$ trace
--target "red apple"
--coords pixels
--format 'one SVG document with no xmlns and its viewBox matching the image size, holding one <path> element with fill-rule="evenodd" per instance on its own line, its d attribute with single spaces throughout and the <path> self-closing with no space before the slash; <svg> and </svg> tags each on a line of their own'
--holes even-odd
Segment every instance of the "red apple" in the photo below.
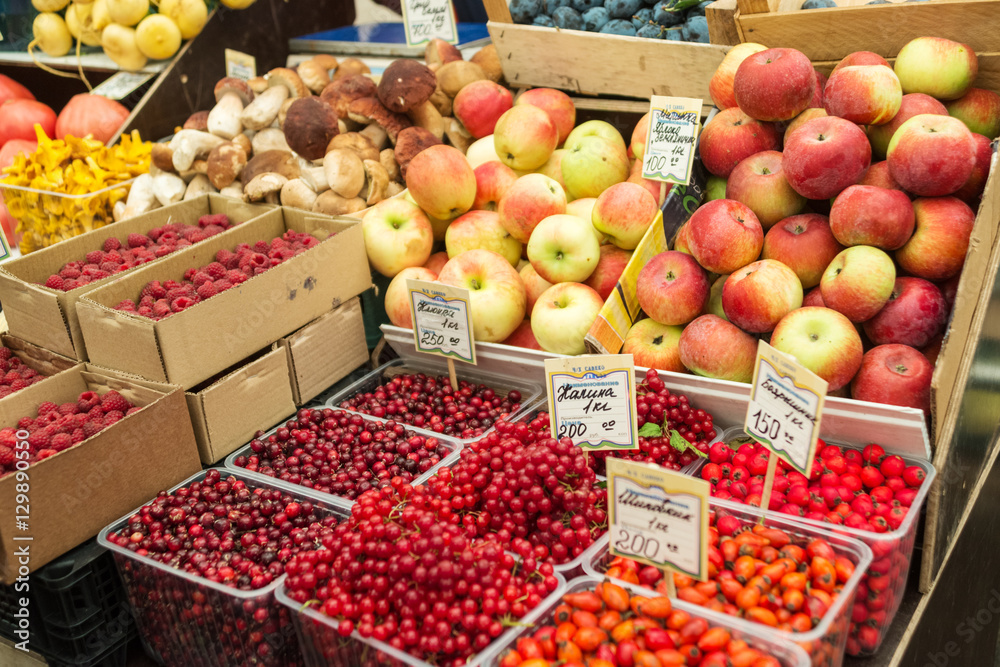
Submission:
<svg viewBox="0 0 1000 667">
<path fill-rule="evenodd" d="M 973 49 L 965 44 L 938 37 L 920 37 L 912 40 L 902 47 L 897 55 L 894 68 L 905 93 L 925 93 L 940 100 L 951 100 L 960 98 L 970 89 L 978 71 L 978 59 Z"/>
<path fill-rule="evenodd" d="M 412 158 L 407 168 L 406 183 L 410 195 L 418 206 L 430 216 L 443 220 L 450 220 L 469 210 L 475 200 L 476 188 L 476 179 L 473 169 L 462 152 L 453 147 L 442 144 L 428 147 Z"/>
<path fill-rule="evenodd" d="M 823 107 L 810 107 L 797 116 L 787 124 L 783 137 L 783 143 L 787 143 L 788 139 L 792 133 L 801 127 L 807 122 L 815 118 L 824 117 L 829 116 Z"/>
<path fill-rule="evenodd" d="M 541 220 L 549 216 L 565 213 L 567 201 L 565 192 L 557 182 L 543 174 L 528 174 L 516 180 L 507 190 L 499 202 L 497 210 L 499 214 L 501 223 L 513 237 L 522 243 L 527 243 L 532 232 Z"/>
<path fill-rule="evenodd" d="M 822 293 L 821 288 L 818 286 L 808 292 L 803 299 L 803 307 L 826 307 L 822 297 Z"/>
<path fill-rule="evenodd" d="M 757 339 L 741 330 L 733 324 L 715 315 L 707 314 L 699 317 L 686 326 L 681 335 L 678 348 L 681 361 L 687 369 L 696 375 L 730 381 L 748 383 L 752 380 L 758 345 Z"/>
<path fill-rule="evenodd" d="M 683 327 L 663 324 L 647 318 L 634 323 L 626 334 L 621 354 L 632 354 L 635 366 L 679 373 L 688 372 L 680 360 L 679 343 Z"/>
<path fill-rule="evenodd" d="M 830 76 L 842 68 L 850 66 L 889 66 L 888 60 L 879 55 L 870 51 L 860 51 L 847 54 L 833 69 Z"/>
<path fill-rule="evenodd" d="M 802 305 L 803 295 L 802 285 L 793 270 L 780 262 L 772 259 L 764 259 L 750 264 L 737 270 L 729 276 L 723 287 L 722 304 L 728 320 L 749 333 L 769 333 L 786 314 Z"/>
<path fill-rule="evenodd" d="M 833 235 L 828 219 L 824 216 L 812 212 L 787 218 L 770 229 L 764 237 L 762 257 L 778 261 L 789 267 L 796 274 L 804 289 L 818 285 L 825 269 L 844 248 Z"/>
<path fill-rule="evenodd" d="M 978 88 L 971 88 L 966 94 L 957 100 L 951 101 L 946 105 L 948 114 L 963 121 L 971 131 L 991 139 L 1000 135 L 1000 94 L 992 91 Z"/>
<path fill-rule="evenodd" d="M 947 116 L 923 114 L 911 118 L 901 125 L 892 138 L 887 149 L 887 158 L 892 177 L 909 192 L 922 197 L 942 196 L 954 193 L 966 183 L 971 175 L 976 162 L 976 146 L 972 134 L 960 120 Z"/>
<path fill-rule="evenodd" d="M 427 269 L 437 274 L 439 274 L 441 270 L 448 261 L 449 259 L 446 251 L 440 251 L 430 255 L 427 261 L 424 263 L 423 268 Z"/>
<path fill-rule="evenodd" d="M 527 104 L 518 104 L 507 111 L 498 119 L 493 134 L 495 151 L 501 162 L 515 170 L 530 171 L 539 168 L 546 162 L 559 143 L 558 131 L 547 112 L 535 106 Z"/>
<path fill-rule="evenodd" d="M 464 126 L 467 131 L 476 139 L 492 134 L 500 116 L 513 106 L 513 97 L 510 90 L 488 79 L 471 82 L 463 86 L 453 101 L 453 114 Z"/>
<path fill-rule="evenodd" d="M 659 210 L 656 200 L 646 189 L 636 183 L 624 182 L 613 185 L 602 192 L 597 198 L 592 211 L 592 226 L 615 245 L 626 250 L 632 250 L 636 248 L 649 227 L 657 217 Z"/>
<path fill-rule="evenodd" d="M 902 344 L 917 348 L 922 348 L 929 344 L 932 338 L 943 330 L 949 311 L 949 307 L 939 288 L 932 283 L 921 278 L 907 277 L 898 277 L 889 300 L 879 313 L 863 324 L 866 335 L 875 345 Z"/>
<path fill-rule="evenodd" d="M 525 104 L 540 108 L 548 114 L 551 121 L 557 129 L 559 145 L 563 144 L 575 125 L 576 115 L 575 105 L 570 97 L 564 92 L 549 88 L 535 88 L 527 90 L 520 94 L 515 102 L 516 105 Z"/>
<path fill-rule="evenodd" d="M 648 191 L 654 198 L 658 206 L 662 206 L 674 185 L 661 181 L 643 178 L 642 173 L 643 165 L 641 160 L 636 159 L 633 164 L 626 182 L 638 184 Z M 718 177 L 711 176 L 710 179 Z"/>
<path fill-rule="evenodd" d="M 863 185 L 852 185 L 839 194 L 831 207 L 830 216 L 830 227 L 837 240 L 845 246 L 868 245 L 887 250 L 895 250 L 902 247 L 912 235 L 915 223 L 913 207 L 908 196 L 903 191 Z"/>
<path fill-rule="evenodd" d="M 961 277 L 960 273 L 951 278 L 940 283 L 939 287 L 950 311 L 954 306 Z"/>
<path fill-rule="evenodd" d="M 650 118 L 649 112 L 646 112 L 637 123 L 633 130 L 629 143 L 629 151 L 631 151 L 631 157 L 634 158 L 634 163 L 641 164 L 643 161 L 649 126 Z"/>
<path fill-rule="evenodd" d="M 699 154 L 706 169 L 713 174 L 727 178 L 737 164 L 747 157 L 764 150 L 776 150 L 779 146 L 779 134 L 773 125 L 755 120 L 738 108 L 734 107 L 720 112 L 703 129 L 699 139 Z"/>
<path fill-rule="evenodd" d="M 805 207 L 806 199 L 797 193 L 788 183 L 782 171 L 782 154 L 777 151 L 762 151 L 741 161 L 732 172 L 727 180 L 726 198 L 742 202 L 754 212 L 765 231 L 781 220 L 798 213 Z"/>
<path fill-rule="evenodd" d="M 445 243 L 448 256 L 453 258 L 467 251 L 477 249 L 489 250 L 503 256 L 515 267 L 518 263 L 522 250 L 522 244 L 514 239 L 502 225 L 496 212 L 483 210 L 473 210 L 460 216 L 450 223 L 446 231 Z"/>
<path fill-rule="evenodd" d="M 837 255 L 824 272 L 820 283 L 823 299 L 826 306 L 843 314 L 853 322 L 864 322 L 879 312 L 891 296 L 896 277 L 895 268 L 891 258 L 882 250 L 869 246 L 852 246 Z"/>
<path fill-rule="evenodd" d="M 864 125 L 881 125 L 889 122 L 899 112 L 902 96 L 902 90 L 898 79 L 892 69 L 883 65 L 867 66 L 848 66 L 838 70 L 831 75 L 824 92 L 824 107 L 829 115 L 836 116 Z"/>
<path fill-rule="evenodd" d="M 772 48 L 748 56 L 739 66 L 734 77 L 733 88 L 738 106 L 751 117 L 764 121 L 789 121 L 808 107 L 817 84 L 815 73 L 808 57 L 796 49 Z"/>
<path fill-rule="evenodd" d="M 733 200 L 722 199 L 709 202 L 698 208 L 685 226 L 687 230 L 685 239 L 692 254 L 701 266 L 712 273 L 729 274 L 757 259 L 763 244 L 763 230 L 754 213 L 746 205 Z"/>
<path fill-rule="evenodd" d="M 825 102 L 825 88 L 829 78 L 818 70 L 814 68 L 814 70 L 816 85 L 813 96 L 809 104 L 809 108 L 824 108 Z"/>
<path fill-rule="evenodd" d="M 893 179 L 890 172 L 888 161 L 883 160 L 878 162 L 872 163 L 865 175 L 858 181 L 857 185 L 864 185 L 903 191 L 903 187 Z"/>
<path fill-rule="evenodd" d="M 600 250 L 600 257 L 597 267 L 585 283 L 596 291 L 606 301 L 616 287 L 619 279 L 632 256 L 632 251 L 623 250 L 613 245 L 601 245 Z"/>
<path fill-rule="evenodd" d="M 771 345 L 780 351 L 790 354 L 801 364 L 827 381 L 829 391 L 836 391 L 848 384 L 861 366 L 863 354 L 863 346 L 859 335 L 851 321 L 837 311 L 822 307 L 804 307 L 792 311 L 779 322 L 771 336 Z"/>
<path fill-rule="evenodd" d="M 851 396 L 857 400 L 921 409 L 930 414 L 930 394 L 933 365 L 921 352 L 907 345 L 892 344 L 877 346 L 864 355 L 862 365 L 851 385 Z"/>
<path fill-rule="evenodd" d="M 725 283 L 729 276 L 724 274 L 717 277 L 711 286 L 705 312 L 729 321 L 722 304 L 722 297 Z"/>
<path fill-rule="evenodd" d="M 786 178 L 794 189 L 807 199 L 829 199 L 859 180 L 870 166 L 871 150 L 867 137 L 856 124 L 841 118 L 827 116 L 808 121 L 789 137 L 783 152 L 783 168 Z"/>
<path fill-rule="evenodd" d="M 964 185 L 953 194 L 972 206 L 977 206 L 980 198 L 983 193 L 989 174 L 993 152 L 990 139 L 982 135 L 974 133 L 973 137 L 976 147 L 976 161 L 971 175 Z"/>
<path fill-rule="evenodd" d="M 892 137 L 902 124 L 914 116 L 923 114 L 942 115 L 947 115 L 947 110 L 942 103 L 926 94 L 918 93 L 912 93 L 902 96 L 898 112 L 890 121 L 881 125 L 874 125 L 868 128 L 868 135 L 874 156 L 884 158 Z"/>
<path fill-rule="evenodd" d="M 409 329 L 413 327 L 410 305 L 410 296 L 407 287 L 407 279 L 414 279 L 428 281 L 435 281 L 438 274 L 423 267 L 411 267 L 401 270 L 391 281 L 385 292 L 385 311 L 391 323 L 396 326 Z"/>
<path fill-rule="evenodd" d="M 737 70 L 741 63 L 752 54 L 767 50 L 767 46 L 749 42 L 744 42 L 734 46 L 726 54 L 709 82 L 709 93 L 716 107 L 721 110 L 736 107 L 737 103 L 733 89 L 734 78 Z M 637 153 L 637 159 L 642 159 Z"/>
<path fill-rule="evenodd" d="M 500 200 L 510 187 L 519 178 L 513 170 L 497 160 L 493 160 L 482 164 L 474 169 L 477 184 L 476 195 L 472 206 L 472 210 L 483 210 L 496 211 Z"/>
<path fill-rule="evenodd" d="M 975 220 L 975 214 L 967 204 L 954 197 L 916 199 L 913 203 L 916 225 L 912 238 L 895 255 L 896 260 L 906 273 L 932 281 L 942 281 L 957 275 L 963 266 Z"/>
<path fill-rule="evenodd" d="M 654 256 L 641 270 L 637 279 L 636 295 L 639 305 L 648 316 L 662 324 L 678 325 L 688 323 L 700 314 L 708 296 L 710 285 L 706 273 L 691 256 L 677 251 L 665 251 Z"/>
<path fill-rule="evenodd" d="M 691 254 L 688 238 L 689 225 L 685 223 L 678 230 L 675 236 L 673 244 L 673 249 L 687 254 Z"/>
<path fill-rule="evenodd" d="M 533 309 L 538 297 L 553 284 L 541 277 L 529 262 L 520 269 L 519 274 L 525 286 L 526 294 L 526 316 L 530 318 Z"/>
<path fill-rule="evenodd" d="M 526 319 L 519 325 L 509 337 L 502 342 L 501 344 L 535 350 L 542 351 L 542 348 L 537 341 L 531 328 L 530 320 Z"/>
</svg>

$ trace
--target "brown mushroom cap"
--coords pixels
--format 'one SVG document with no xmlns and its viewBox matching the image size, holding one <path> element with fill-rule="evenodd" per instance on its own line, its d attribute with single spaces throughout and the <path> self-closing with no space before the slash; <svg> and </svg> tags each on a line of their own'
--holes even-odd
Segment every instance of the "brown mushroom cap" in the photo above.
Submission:
<svg viewBox="0 0 1000 667">
<path fill-rule="evenodd" d="M 294 154 L 288 151 L 276 150 L 268 150 L 255 155 L 249 160 L 244 168 L 241 179 L 244 183 L 248 183 L 256 176 L 263 173 L 278 173 L 291 180 L 300 176 L 300 167 Z"/>
<path fill-rule="evenodd" d="M 499 57 L 494 44 L 489 44 L 478 51 L 470 60 L 470 61 L 479 65 L 489 79 L 495 82 L 499 82 L 503 75 L 500 58 Z"/>
<path fill-rule="evenodd" d="M 330 83 L 330 78 L 328 70 L 318 63 L 313 60 L 308 60 L 299 64 L 296 71 L 303 82 L 311 91 L 318 94 L 324 87 Z"/>
<path fill-rule="evenodd" d="M 207 131 L 207 122 L 209 111 L 205 110 L 196 112 L 190 115 L 183 125 L 183 129 L 192 129 L 202 131 Z"/>
<path fill-rule="evenodd" d="M 234 143 L 228 142 L 215 147 L 207 157 L 207 176 L 212 185 L 219 190 L 229 185 L 239 178 L 247 162 L 247 154 L 241 147 Z"/>
<path fill-rule="evenodd" d="M 412 122 L 406 115 L 393 112 L 388 109 L 375 97 L 368 97 L 355 100 L 348 106 L 348 115 L 350 119 L 363 124 L 376 123 L 385 130 L 394 145 L 400 132 L 405 129 L 412 126 Z"/>
<path fill-rule="evenodd" d="M 255 76 L 248 80 L 247 83 L 251 90 L 256 94 L 260 94 L 268 88 L 268 84 L 267 79 L 263 76 Z"/>
<path fill-rule="evenodd" d="M 327 147 L 327 152 L 336 149 L 347 149 L 357 153 L 362 160 L 378 160 L 379 156 L 379 150 L 368 137 L 357 132 L 350 132 L 339 134 L 332 139 Z"/>
<path fill-rule="evenodd" d="M 370 68 L 359 59 L 351 57 L 341 60 L 333 77 L 335 80 L 341 78 L 358 74 L 367 74 L 371 72 Z"/>
<path fill-rule="evenodd" d="M 332 55 L 328 54 L 317 54 L 312 57 L 311 61 L 316 63 L 329 73 L 337 69 L 338 67 L 338 59 Z"/>
<path fill-rule="evenodd" d="M 168 143 L 154 142 L 151 148 L 151 160 L 152 164 L 163 171 L 174 172 L 172 158 L 173 152 Z"/>
<path fill-rule="evenodd" d="M 244 105 L 248 104 L 254 99 L 254 93 L 250 88 L 246 81 L 233 77 L 225 77 L 216 84 L 214 91 L 215 98 L 217 102 L 221 101 L 222 97 L 228 93 L 235 93 L 240 97 Z"/>
<path fill-rule="evenodd" d="M 462 60 L 463 58 L 461 53 L 457 47 L 439 38 L 435 38 L 428 43 L 425 49 L 425 62 L 429 65 L 435 64 L 439 65 L 456 60 Z"/>
<path fill-rule="evenodd" d="M 386 107 L 392 111 L 403 113 L 428 100 L 435 89 L 437 84 L 435 74 L 426 66 L 415 60 L 401 59 L 393 62 L 387 67 L 382 76 L 378 85 L 378 98 Z"/>
<path fill-rule="evenodd" d="M 279 85 L 284 85 L 289 91 L 290 98 L 306 97 L 310 95 L 310 92 L 299 76 L 293 70 L 286 68 L 275 68 L 269 72 L 267 79 L 269 88 Z"/>
<path fill-rule="evenodd" d="M 288 109 L 284 124 L 285 139 L 291 149 L 307 160 L 317 160 L 323 158 L 329 143 L 339 132 L 337 115 L 331 108 L 314 96 L 295 100 Z"/>
<path fill-rule="evenodd" d="M 377 96 L 377 87 L 374 81 L 365 75 L 353 75 L 337 79 L 325 87 L 320 94 L 320 99 L 333 108 L 341 119 L 347 118 L 349 104 L 357 99 Z"/>
<path fill-rule="evenodd" d="M 407 167 L 410 161 L 419 153 L 432 146 L 444 143 L 429 131 L 415 125 L 400 132 L 395 147 L 394 156 L 399 166 L 402 178 L 405 180 Z"/>
</svg>

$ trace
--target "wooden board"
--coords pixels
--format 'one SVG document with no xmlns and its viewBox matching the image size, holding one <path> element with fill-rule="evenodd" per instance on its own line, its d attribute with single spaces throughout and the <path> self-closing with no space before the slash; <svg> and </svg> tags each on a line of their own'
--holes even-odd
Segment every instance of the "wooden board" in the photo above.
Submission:
<svg viewBox="0 0 1000 667">
<path fill-rule="evenodd" d="M 651 94 L 709 99 L 708 82 L 728 50 L 728 45 L 696 44 L 502 23 L 490 21 L 488 27 L 502 64 L 505 78 L 512 87 L 539 86 L 558 88 L 578 94 L 597 95 L 615 95 L 647 99 Z"/>
<path fill-rule="evenodd" d="M 977 52 L 1000 52 L 1000 0 L 935 0 L 931 2 L 864 5 L 864 0 L 851 0 L 851 5 L 832 8 L 754 13 L 746 13 L 740 9 L 735 18 L 745 41 L 757 42 L 772 47 L 796 48 L 814 60 L 839 60 L 849 53 L 864 50 L 876 52 L 885 57 L 895 56 L 903 45 L 917 37 L 931 35 L 956 40 L 967 44 Z M 784 0 L 796 7 L 802 4 L 800 0 Z"/>
<path fill-rule="evenodd" d="M 732 46 L 741 43 L 740 34 L 735 22 L 735 18 L 737 10 L 737 0 L 717 0 L 706 8 L 706 15 L 711 43 Z"/>
</svg>

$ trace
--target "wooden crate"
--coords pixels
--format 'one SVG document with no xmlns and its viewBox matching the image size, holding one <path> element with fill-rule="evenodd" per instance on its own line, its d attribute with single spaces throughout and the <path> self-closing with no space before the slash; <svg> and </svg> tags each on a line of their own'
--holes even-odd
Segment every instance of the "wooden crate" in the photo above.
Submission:
<svg viewBox="0 0 1000 667">
<path fill-rule="evenodd" d="M 867 0 L 836 0 L 839 6 L 834 8 L 799 10 L 805 0 L 739 0 L 735 21 L 742 41 L 759 43 L 767 46 L 798 49 L 815 61 L 838 60 L 855 51 L 871 51 L 888 58 L 897 55 L 902 46 L 917 37 L 926 36 L 942 37 L 965 43 L 978 53 L 1000 52 L 1000 0 L 936 0 L 914 3 L 897 2 L 880 5 L 866 5 Z"/>
<path fill-rule="evenodd" d="M 725 45 L 688 43 L 514 24 L 505 0 L 484 0 L 489 19 L 488 28 L 502 64 L 505 79 L 513 87 L 550 87 L 586 95 L 611 95 L 646 99 L 653 94 L 702 99 L 710 103 L 708 83 L 729 48 Z"/>
</svg>

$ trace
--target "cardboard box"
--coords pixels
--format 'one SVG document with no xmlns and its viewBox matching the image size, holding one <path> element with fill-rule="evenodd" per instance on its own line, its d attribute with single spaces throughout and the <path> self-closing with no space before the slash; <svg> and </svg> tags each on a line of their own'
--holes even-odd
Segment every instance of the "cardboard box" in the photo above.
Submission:
<svg viewBox="0 0 1000 667">
<path fill-rule="evenodd" d="M 216 379 L 212 379 L 185 394 L 202 462 L 209 465 L 220 462 L 225 456 L 249 441 L 258 430 L 266 430 L 295 412 L 285 349 L 273 345 Z"/>
<path fill-rule="evenodd" d="M 291 387 L 296 405 L 303 405 L 368 361 L 368 353 L 361 307 L 359 298 L 354 298 L 278 342 L 287 352 Z"/>
<path fill-rule="evenodd" d="M 26 571 L 34 571 L 98 533 L 107 524 L 200 469 L 195 440 L 183 394 L 177 387 L 113 376 L 81 363 L 72 369 L 18 392 L 0 403 L 0 427 L 15 427 L 20 417 L 37 415 L 37 406 L 46 400 L 58 403 L 76 401 L 80 393 L 90 390 L 103 394 L 113 389 L 144 409 L 124 419 L 79 444 L 27 468 L 28 482 L 11 473 L 0 480 L 0 508 L 0 580 L 9 584 Z M 27 530 L 15 528 L 16 507 L 28 504 Z"/>
<path fill-rule="evenodd" d="M 46 288 L 44 283 L 50 275 L 58 272 L 67 262 L 81 259 L 90 251 L 102 249 L 105 240 L 113 237 L 124 241 L 130 233 L 145 233 L 156 227 L 173 222 L 196 223 L 200 216 L 211 213 L 225 213 L 235 222 L 243 222 L 275 208 L 271 206 L 252 205 L 217 195 L 206 195 L 201 197 L 158 209 L 132 219 L 97 229 L 5 263 L 0 268 L 0 297 L 11 333 L 26 340 L 70 358 L 86 361 L 87 355 L 75 308 L 76 301 L 85 294 L 101 286 L 146 267 L 141 267 L 97 281 L 67 292 Z"/>
<path fill-rule="evenodd" d="M 50 377 L 74 367 L 78 362 L 38 346 L 8 333 L 0 334 L 0 344 L 12 350 L 15 356 L 30 368 L 45 376 Z"/>
<path fill-rule="evenodd" d="M 291 333 L 368 288 L 372 284 L 359 221 L 321 216 L 303 210 L 276 208 L 232 230 L 174 254 L 85 295 L 76 305 L 90 360 L 97 365 L 156 381 L 180 385 L 189 389 Z M 257 276 L 188 309 L 159 321 L 114 309 L 123 299 L 137 299 L 142 288 L 151 280 L 181 280 L 186 269 L 211 263 L 219 249 L 233 249 L 238 244 L 279 237 L 288 229 L 311 233 L 322 241 L 315 247 Z"/>
</svg>

